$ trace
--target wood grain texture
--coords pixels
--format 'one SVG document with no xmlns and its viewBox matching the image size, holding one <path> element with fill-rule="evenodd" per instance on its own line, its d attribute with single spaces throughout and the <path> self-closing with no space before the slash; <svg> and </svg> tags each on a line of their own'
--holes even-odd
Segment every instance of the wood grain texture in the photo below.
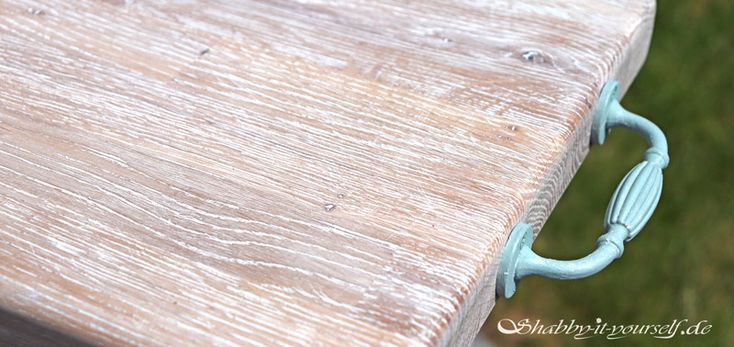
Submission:
<svg viewBox="0 0 734 347">
<path fill-rule="evenodd" d="M 0 308 L 39 325 L 94 345 L 467 346 L 493 306 L 497 256 L 512 226 L 522 220 L 540 228 L 587 152 L 591 108 L 604 81 L 618 78 L 626 90 L 646 56 L 654 13 L 653 1 L 267 1 L 21 1 L 0 1 Z M 5 328 L 0 337 L 13 335 Z"/>
</svg>

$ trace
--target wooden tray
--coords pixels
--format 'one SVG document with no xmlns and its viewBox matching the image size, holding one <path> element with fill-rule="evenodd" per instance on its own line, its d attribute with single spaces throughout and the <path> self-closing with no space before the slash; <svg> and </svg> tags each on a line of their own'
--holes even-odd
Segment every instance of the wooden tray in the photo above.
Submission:
<svg viewBox="0 0 734 347">
<path fill-rule="evenodd" d="M 540 228 L 589 148 L 590 110 L 604 81 L 616 79 L 627 88 L 644 60 L 651 35 L 654 1 L 214 1 L 0 1 L 0 304 L 1 341 L 55 344 L 221 346 L 468 345 L 493 306 L 497 257 L 512 227 L 521 220 Z"/>
</svg>

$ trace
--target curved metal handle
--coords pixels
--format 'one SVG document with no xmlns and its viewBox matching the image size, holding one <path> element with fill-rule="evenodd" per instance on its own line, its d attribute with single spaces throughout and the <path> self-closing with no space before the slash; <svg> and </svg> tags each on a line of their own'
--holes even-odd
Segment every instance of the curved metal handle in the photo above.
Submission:
<svg viewBox="0 0 734 347">
<path fill-rule="evenodd" d="M 638 164 L 626 175 L 613 194 L 607 209 L 604 222 L 605 232 L 598 240 L 596 250 L 583 258 L 567 261 L 544 258 L 532 251 L 533 234 L 531 226 L 524 224 L 519 224 L 514 228 L 502 253 L 496 288 L 498 295 L 508 298 L 514 294 L 517 282 L 526 276 L 537 275 L 563 280 L 583 278 L 596 274 L 622 255 L 625 242 L 629 241 L 637 235 L 648 221 L 659 201 L 662 189 L 662 171 L 668 164 L 667 144 L 664 134 L 655 124 L 640 116 L 627 111 L 619 104 L 619 84 L 615 81 L 609 81 L 603 87 L 595 112 L 592 128 L 592 143 L 601 145 L 612 128 L 619 127 L 629 128 L 644 136 L 649 145 L 642 162 Z"/>
</svg>

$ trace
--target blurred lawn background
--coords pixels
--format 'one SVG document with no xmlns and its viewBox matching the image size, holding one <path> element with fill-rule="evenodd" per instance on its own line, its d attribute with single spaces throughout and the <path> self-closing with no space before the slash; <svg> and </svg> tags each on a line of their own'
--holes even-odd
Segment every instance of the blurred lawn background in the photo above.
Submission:
<svg viewBox="0 0 734 347">
<path fill-rule="evenodd" d="M 651 119 L 665 131 L 669 141 L 671 162 L 664 174 L 664 187 L 660 205 L 645 229 L 626 247 L 624 255 L 604 271 L 588 279 L 573 281 L 558 281 L 532 277 L 524 279 L 512 300 L 499 300 L 481 333 L 498 346 L 607 346 L 611 345 L 656 346 L 661 344 L 687 346 L 734 346 L 734 140 L 729 137 L 734 136 L 734 0 L 662 0 L 658 2 L 654 33 L 647 61 L 622 103 L 626 108 Z M 593 149 L 552 214 L 534 246 L 541 255 L 567 259 L 586 255 L 593 247 L 601 229 L 604 212 L 613 189 L 624 175 L 642 156 L 646 145 L 638 136 L 623 130 L 616 130 L 603 146 Z M 661 340 L 646 336 L 632 336 L 612 342 L 601 336 L 578 341 L 569 336 L 536 335 L 506 336 L 497 332 L 497 322 L 504 318 L 540 320 L 547 326 L 561 319 L 590 324 L 598 317 L 611 324 L 664 324 L 674 319 L 707 320 L 714 326 L 708 335 Z"/>
</svg>

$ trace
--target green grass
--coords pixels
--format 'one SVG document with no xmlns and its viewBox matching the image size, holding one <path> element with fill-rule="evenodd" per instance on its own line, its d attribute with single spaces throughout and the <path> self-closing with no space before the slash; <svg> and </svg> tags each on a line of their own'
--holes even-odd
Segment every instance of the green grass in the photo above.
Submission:
<svg viewBox="0 0 734 347">
<path fill-rule="evenodd" d="M 694 346 L 734 346 L 734 196 L 734 140 L 727 138 L 734 135 L 734 0 L 705 1 L 663 0 L 658 3 L 656 24 L 648 60 L 623 101 L 623 105 L 631 111 L 648 116 L 664 130 L 669 140 L 671 163 L 664 175 L 665 182 L 660 205 L 645 229 L 626 247 L 624 256 L 601 273 L 589 279 L 565 282 L 538 278 L 524 279 L 513 299 L 499 301 L 482 331 L 500 346 L 596 346 L 619 345 L 655 346 L 660 344 Z M 601 232 L 602 218 L 610 195 L 620 178 L 640 159 L 645 144 L 633 134 L 618 130 L 600 147 L 591 152 L 553 213 L 534 247 L 540 254 L 562 258 L 581 256 L 590 251 Z M 503 336 L 497 332 L 497 320 L 504 318 L 522 318 L 539 319 L 548 325 L 562 318 L 592 323 L 596 317 L 618 324 L 647 324 L 664 323 L 673 319 L 708 320 L 714 327 L 708 335 L 661 341 L 648 336 L 636 336 L 610 342 L 601 336 L 578 342 L 567 336 Z"/>
</svg>

